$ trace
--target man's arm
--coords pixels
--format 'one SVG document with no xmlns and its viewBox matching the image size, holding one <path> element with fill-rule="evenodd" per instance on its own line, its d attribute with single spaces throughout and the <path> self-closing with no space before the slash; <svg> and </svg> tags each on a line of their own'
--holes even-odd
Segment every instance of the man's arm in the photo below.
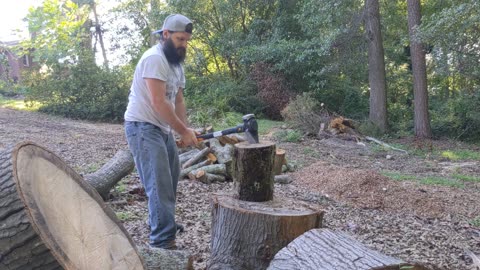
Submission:
<svg viewBox="0 0 480 270">
<path fill-rule="evenodd" d="M 145 78 L 146 83 L 150 93 L 152 105 L 154 109 L 159 115 L 162 121 L 166 122 L 169 125 L 181 136 L 182 143 L 186 146 L 193 145 L 197 144 L 197 140 L 194 132 L 192 129 L 188 128 L 185 122 L 177 116 L 176 111 L 172 103 L 170 103 L 166 97 L 166 83 L 163 81 L 157 79 Z"/>
<path fill-rule="evenodd" d="M 188 125 L 187 120 L 187 118 L 186 107 L 184 102 L 183 89 L 181 88 L 180 87 L 176 97 L 175 106 L 175 112 L 179 119 L 186 125 Z"/>
</svg>

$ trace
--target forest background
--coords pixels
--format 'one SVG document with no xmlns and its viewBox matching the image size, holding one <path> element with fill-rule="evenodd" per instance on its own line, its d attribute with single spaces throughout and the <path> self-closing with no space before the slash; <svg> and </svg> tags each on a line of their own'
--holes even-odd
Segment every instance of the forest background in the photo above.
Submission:
<svg viewBox="0 0 480 270">
<path fill-rule="evenodd" d="M 161 28 L 164 18 L 172 13 L 181 13 L 194 20 L 194 35 L 189 45 L 186 63 L 187 86 L 185 92 L 190 121 L 198 126 L 221 122 L 226 126 L 237 124 L 242 114 L 251 113 L 271 120 L 285 120 L 294 128 L 307 134 L 317 134 L 322 114 L 333 113 L 356 120 L 358 130 L 367 135 L 397 137 L 413 135 L 423 138 L 449 138 L 472 141 L 480 141 L 480 3 L 475 0 L 410 0 L 406 1 L 350 0 L 265 0 L 259 1 L 237 0 L 176 0 L 172 1 L 144 0 L 140 1 L 44 0 L 42 4 L 30 9 L 26 19 L 32 37 L 21 41 L 17 54 L 27 53 L 33 56 L 36 68 L 27 70 L 19 84 L 7 77 L 0 81 L 0 92 L 6 95 L 22 94 L 27 104 L 45 112 L 81 119 L 121 122 L 126 107 L 130 85 L 136 63 L 144 51 L 156 42 L 152 32 Z M 108 2 L 108 13 L 96 11 Z"/>
</svg>

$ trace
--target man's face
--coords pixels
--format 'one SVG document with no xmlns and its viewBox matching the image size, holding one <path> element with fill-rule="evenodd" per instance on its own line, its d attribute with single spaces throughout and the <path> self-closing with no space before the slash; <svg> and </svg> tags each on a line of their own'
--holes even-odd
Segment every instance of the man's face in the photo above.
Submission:
<svg viewBox="0 0 480 270">
<path fill-rule="evenodd" d="M 186 49 L 188 45 L 188 41 L 191 39 L 191 34 L 184 32 L 177 32 L 171 33 L 165 30 L 164 34 L 165 42 L 164 41 L 163 49 L 168 61 L 173 64 L 178 64 L 183 62 L 186 56 Z"/>
</svg>

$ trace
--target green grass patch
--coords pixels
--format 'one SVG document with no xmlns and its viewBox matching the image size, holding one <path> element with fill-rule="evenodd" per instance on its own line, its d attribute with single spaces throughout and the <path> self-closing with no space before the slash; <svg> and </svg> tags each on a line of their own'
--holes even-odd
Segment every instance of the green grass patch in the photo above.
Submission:
<svg viewBox="0 0 480 270">
<path fill-rule="evenodd" d="M 470 224 L 471 225 L 476 227 L 480 227 L 480 216 L 477 217 L 473 219 L 469 222 Z"/>
<path fill-rule="evenodd" d="M 259 130 L 259 134 L 268 134 L 272 129 L 279 128 L 285 123 L 281 121 L 276 121 L 264 119 L 257 119 L 258 126 Z"/>
<path fill-rule="evenodd" d="M 0 95 L 0 107 L 5 108 L 15 109 L 18 110 L 35 111 L 39 109 L 41 105 L 40 103 L 36 102 L 29 102 L 27 103 L 23 100 L 11 98 L 6 97 L 2 95 Z"/>
<path fill-rule="evenodd" d="M 433 176 L 420 178 L 413 175 L 408 175 L 395 172 L 382 172 L 382 175 L 386 176 L 393 180 L 398 181 L 414 181 L 426 185 L 436 185 L 463 188 L 464 184 L 458 180 L 465 181 L 480 181 L 479 179 L 472 177 L 460 175 L 452 176 L 453 179 L 446 178 L 442 177 L 437 177 Z"/>
<path fill-rule="evenodd" d="M 300 131 L 294 130 L 280 130 L 276 132 L 273 135 L 276 139 L 282 142 L 299 142 L 302 138 L 302 134 Z"/>
<path fill-rule="evenodd" d="M 238 125 L 243 124 L 242 114 L 238 113 L 231 112 L 227 112 L 223 118 L 216 121 L 212 124 L 214 131 L 218 131 L 234 127 Z M 269 133 L 272 129 L 281 127 L 285 123 L 281 121 L 276 121 L 265 119 L 256 119 L 258 126 L 258 131 L 260 135 Z"/>
<path fill-rule="evenodd" d="M 449 150 L 441 152 L 441 156 L 448 159 L 453 161 L 468 160 L 480 160 L 480 152 L 473 151 L 469 150 L 458 150 L 456 151 Z"/>
<path fill-rule="evenodd" d="M 399 181 L 414 181 L 418 179 L 417 177 L 411 175 L 407 175 L 394 172 L 382 172 L 382 175 L 386 176 L 394 180 Z"/>
<path fill-rule="evenodd" d="M 121 221 L 125 221 L 132 220 L 136 218 L 136 215 L 133 214 L 129 212 L 125 212 L 123 211 L 121 212 L 116 212 L 116 214 L 117 218 L 121 220 Z"/>
<path fill-rule="evenodd" d="M 480 177 L 469 176 L 467 175 L 457 174 L 453 174 L 452 177 L 458 180 L 464 181 L 467 182 L 480 182 Z"/>
<path fill-rule="evenodd" d="M 460 182 L 459 181 L 441 177 L 432 177 L 434 176 L 430 177 L 422 178 L 420 181 L 421 184 L 430 185 L 436 185 L 453 187 L 462 188 L 464 187 L 464 184 Z"/>
</svg>

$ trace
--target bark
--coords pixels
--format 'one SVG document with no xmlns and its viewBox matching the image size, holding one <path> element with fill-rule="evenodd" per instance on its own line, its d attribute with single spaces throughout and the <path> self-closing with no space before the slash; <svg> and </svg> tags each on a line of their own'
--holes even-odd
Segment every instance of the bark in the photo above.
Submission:
<svg viewBox="0 0 480 270">
<path fill-rule="evenodd" d="M 427 83 L 426 66 L 425 53 L 423 44 L 419 42 L 415 36 L 417 28 L 418 28 L 421 22 L 421 5 L 420 0 L 407 0 L 408 20 L 408 24 L 410 40 L 410 47 L 413 78 L 414 102 L 414 116 L 415 136 L 421 138 L 431 138 L 432 134 L 430 125 L 430 121 L 428 109 L 428 94 Z"/>
<path fill-rule="evenodd" d="M 386 81 L 384 55 L 384 50 L 382 37 L 380 20 L 379 1 L 377 0 L 365 0 L 366 15 L 366 19 L 365 23 L 368 42 L 368 58 L 370 93 L 370 102 L 369 120 L 379 128 L 381 132 L 385 132 L 387 128 L 387 108 L 386 85 Z"/>
<path fill-rule="evenodd" d="M 208 269 L 266 269 L 270 261 L 277 252 L 303 233 L 311 229 L 321 227 L 323 212 L 308 207 L 298 202 L 282 198 L 266 202 L 250 202 L 238 200 L 229 195 L 214 195 L 212 199 L 212 242 L 211 246 L 212 254 L 209 262 Z"/>
<path fill-rule="evenodd" d="M 205 173 L 217 174 L 221 175 L 225 175 L 226 173 L 226 168 L 225 164 L 213 164 L 215 165 L 210 165 L 199 168 L 191 171 L 188 175 L 191 180 L 196 180 L 196 175 L 200 170 L 205 171 Z"/>
<path fill-rule="evenodd" d="M 208 159 L 204 161 L 194 165 L 188 168 L 181 170 L 180 177 L 180 179 L 186 178 L 190 172 L 196 169 L 198 169 L 205 166 L 211 165 L 211 160 L 208 160 Z"/>
<path fill-rule="evenodd" d="M 195 164 L 201 160 L 204 157 L 211 151 L 209 147 L 207 147 L 200 151 L 188 160 L 182 165 L 182 169 L 188 168 L 189 167 Z"/>
<path fill-rule="evenodd" d="M 124 177 L 131 173 L 135 167 L 132 154 L 129 150 L 119 150 L 115 155 L 112 159 L 111 159 L 95 173 L 89 174 L 84 177 L 87 182 L 99 193 L 104 200 L 108 199 L 109 192 L 114 185 L 118 182 Z"/>
<path fill-rule="evenodd" d="M 346 234 L 340 231 L 334 231 L 327 229 L 314 229 L 309 231 L 297 238 L 284 248 L 277 253 L 269 265 L 268 270 L 312 269 L 321 270 L 331 269 L 384 270 L 395 270 L 404 269 L 427 270 L 424 267 L 417 265 L 408 268 L 410 265 L 403 262 L 402 260 L 391 257 L 370 249 Z"/>
<path fill-rule="evenodd" d="M 103 36 L 100 23 L 99 22 L 95 1 L 93 1 L 91 5 L 92 10 L 94 15 L 95 23 L 95 30 L 99 40 L 103 58 L 104 60 L 104 66 L 108 68 L 109 64 L 108 61 L 105 47 L 103 39 Z"/>
<path fill-rule="evenodd" d="M 251 144 L 244 142 L 234 145 L 234 159 L 233 163 L 234 173 L 234 187 L 240 200 L 249 201 L 254 201 L 258 202 L 271 200 L 273 197 L 274 179 L 273 166 L 275 151 L 275 144 L 270 142 L 266 142 L 255 144 Z"/>
<path fill-rule="evenodd" d="M 210 147 L 217 158 L 217 162 L 223 164 L 227 163 L 231 161 L 232 161 L 233 151 L 233 147 L 231 144 L 227 144 L 223 146 L 219 141 L 218 139 L 214 138 L 215 139 L 210 139 L 209 142 Z"/>
<path fill-rule="evenodd" d="M 107 207 L 93 187 L 89 185 L 61 159 L 48 150 L 32 143 L 26 142 L 1 152 L 0 159 L 0 225 L 0 269 L 122 269 L 144 269 L 143 261 L 132 240 L 111 209 Z"/>
<path fill-rule="evenodd" d="M 200 152 L 200 150 L 195 148 L 187 152 L 180 154 L 179 157 L 180 164 L 184 165 L 183 164 L 190 159 L 195 155 Z"/>
</svg>

